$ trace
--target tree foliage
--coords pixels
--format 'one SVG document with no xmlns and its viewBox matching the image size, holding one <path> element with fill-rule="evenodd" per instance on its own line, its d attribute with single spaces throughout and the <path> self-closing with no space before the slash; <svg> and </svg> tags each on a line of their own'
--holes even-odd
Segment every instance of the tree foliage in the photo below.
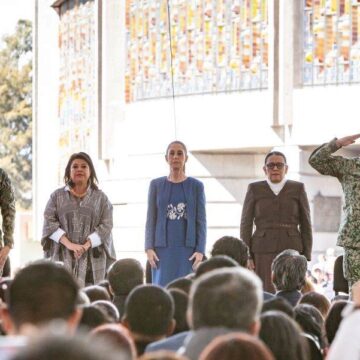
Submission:
<svg viewBox="0 0 360 360">
<path fill-rule="evenodd" d="M 5 36 L 0 43 L 0 167 L 7 171 L 12 181 L 16 193 L 17 204 L 24 208 L 29 208 L 31 204 L 32 156 L 32 61 L 31 57 L 32 53 L 32 29 L 31 22 L 27 20 L 19 20 L 16 27 L 14 34 Z"/>
</svg>

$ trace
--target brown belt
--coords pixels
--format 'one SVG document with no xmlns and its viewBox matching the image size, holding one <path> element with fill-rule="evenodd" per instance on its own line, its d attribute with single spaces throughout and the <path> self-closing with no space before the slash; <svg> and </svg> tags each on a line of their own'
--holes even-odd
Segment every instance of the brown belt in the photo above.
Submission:
<svg viewBox="0 0 360 360">
<path fill-rule="evenodd" d="M 275 224 L 269 224 L 261 226 L 261 225 L 257 227 L 257 230 L 274 229 L 298 229 L 298 225 L 292 224 L 281 223 L 277 223 Z"/>
</svg>

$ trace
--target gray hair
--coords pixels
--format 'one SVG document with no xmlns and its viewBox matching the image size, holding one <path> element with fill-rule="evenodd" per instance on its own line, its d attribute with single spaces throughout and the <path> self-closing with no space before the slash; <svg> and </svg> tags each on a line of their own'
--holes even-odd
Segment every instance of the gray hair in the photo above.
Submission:
<svg viewBox="0 0 360 360">
<path fill-rule="evenodd" d="M 287 291 L 298 290 L 304 285 L 307 268 L 307 261 L 305 256 L 300 255 L 298 251 L 289 249 L 285 250 L 276 256 L 272 263 L 273 282 L 277 290 Z"/>
<path fill-rule="evenodd" d="M 255 274 L 244 268 L 239 267 L 229 268 L 217 269 L 204 274 L 194 281 L 190 294 L 188 310 L 191 321 L 191 326 L 194 330 L 204 327 L 223 327 L 248 331 L 253 323 L 259 318 L 263 300 L 262 287 L 261 281 Z"/>
</svg>

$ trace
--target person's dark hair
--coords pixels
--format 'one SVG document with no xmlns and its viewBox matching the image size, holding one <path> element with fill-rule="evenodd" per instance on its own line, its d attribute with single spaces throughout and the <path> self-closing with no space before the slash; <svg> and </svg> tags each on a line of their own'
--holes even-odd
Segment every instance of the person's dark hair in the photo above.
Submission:
<svg viewBox="0 0 360 360">
<path fill-rule="evenodd" d="M 181 332 L 189 330 L 189 327 L 187 322 L 186 313 L 188 305 L 188 295 L 184 292 L 178 289 L 172 289 L 168 290 L 174 302 L 174 318 L 176 322 L 175 328 L 173 332 L 173 335 L 178 333 Z"/>
<path fill-rule="evenodd" d="M 345 306 L 350 303 L 347 301 L 342 300 L 332 303 L 332 304 L 325 320 L 325 327 L 327 338 L 330 345 L 333 341 L 335 337 L 337 331 L 342 320 L 342 318 L 341 314 Z"/>
<path fill-rule="evenodd" d="M 174 303 L 171 296 L 167 290 L 155 285 L 140 285 L 131 291 L 127 298 L 125 305 L 125 311 L 124 318 L 127 322 L 131 331 L 146 336 L 153 336 L 166 335 L 168 331 L 174 316 Z"/>
<path fill-rule="evenodd" d="M 226 255 L 230 257 L 236 261 L 241 267 L 246 267 L 249 255 L 249 250 L 247 245 L 241 240 L 235 237 L 229 236 L 224 236 L 216 241 L 213 245 L 211 252 L 211 256 L 222 255 Z"/>
<path fill-rule="evenodd" d="M 195 274 L 195 278 L 197 278 L 206 273 L 213 270 L 221 268 L 236 267 L 240 265 L 235 261 L 235 260 L 228 256 L 224 255 L 216 255 L 207 260 L 206 260 L 199 264 L 199 265 L 196 270 Z"/>
<path fill-rule="evenodd" d="M 26 323 L 37 325 L 48 322 L 55 319 L 60 319 L 67 320 L 75 312 L 79 289 L 77 283 L 68 271 L 64 267 L 48 261 L 39 261 L 31 264 L 20 270 L 16 275 L 9 288 L 9 300 L 8 305 L 9 313 L 16 327 Z"/>
<path fill-rule="evenodd" d="M 273 281 L 275 288 L 279 291 L 287 291 L 300 290 L 305 282 L 305 279 L 307 267 L 307 261 L 306 256 L 300 255 L 298 251 L 289 249 L 285 250 L 276 256 L 272 263 Z"/>
<path fill-rule="evenodd" d="M 120 318 L 120 316 L 119 312 L 117 308 L 112 302 L 105 300 L 100 300 L 92 302 L 92 305 L 101 309 L 106 314 L 108 319 L 112 322 L 115 323 L 119 322 Z"/>
<path fill-rule="evenodd" d="M 259 337 L 270 349 L 277 360 L 308 360 L 307 345 L 304 339 L 301 335 L 301 330 L 297 323 L 287 315 L 279 311 L 267 311 L 261 315 L 260 319 L 261 321 L 261 327 Z"/>
<path fill-rule="evenodd" d="M 11 359 L 16 360 L 62 360 L 66 359 L 77 360 L 116 360 L 120 359 L 129 360 L 133 360 L 120 351 L 112 347 L 107 343 L 103 343 L 99 341 L 90 341 L 79 336 L 65 336 L 57 334 L 41 337 L 36 339 L 18 351 Z"/>
<path fill-rule="evenodd" d="M 129 333 L 127 329 L 120 324 L 105 324 L 97 327 L 90 332 L 89 337 L 90 341 L 103 341 L 103 342 L 111 345 L 115 349 L 121 351 L 122 355 L 121 359 L 128 360 L 136 358 L 136 348 L 134 342 Z"/>
<path fill-rule="evenodd" d="M 193 282 L 192 280 L 191 280 L 186 277 L 182 277 L 174 280 L 167 284 L 166 287 L 167 290 L 174 289 L 178 289 L 183 291 L 187 294 L 191 293 L 190 292 L 190 289 Z"/>
<path fill-rule="evenodd" d="M 8 303 L 8 301 L 9 293 L 8 295 L 10 285 L 12 281 L 12 279 L 8 278 L 3 278 L 0 282 L 0 298 L 4 303 Z"/>
<path fill-rule="evenodd" d="M 185 153 L 186 156 L 188 152 L 187 149 L 186 145 L 183 142 L 176 140 L 168 144 L 166 151 L 166 157 L 168 154 L 169 150 L 172 145 L 177 144 L 181 145 L 181 146 L 183 149 Z"/>
<path fill-rule="evenodd" d="M 294 308 L 295 314 L 295 320 L 300 326 L 305 333 L 310 335 L 315 338 L 315 342 L 318 341 L 319 346 L 320 350 L 326 347 L 327 343 L 325 335 L 325 331 L 324 320 L 319 310 L 312 305 L 308 304 L 299 304 Z"/>
<path fill-rule="evenodd" d="M 319 310 L 323 317 L 325 319 L 327 315 L 330 308 L 330 302 L 327 298 L 327 297 L 322 294 L 315 292 L 311 292 L 304 294 L 301 298 L 298 304 L 308 304 L 312 305 Z"/>
<path fill-rule="evenodd" d="M 293 308 L 287 300 L 281 297 L 275 297 L 268 300 L 263 303 L 262 312 L 263 313 L 270 311 L 278 311 L 283 313 L 287 315 L 291 318 L 294 318 L 294 310 Z"/>
<path fill-rule="evenodd" d="M 282 152 L 278 151 L 272 151 L 268 153 L 265 157 L 264 164 L 266 165 L 268 158 L 272 156 L 279 156 L 283 157 L 285 165 L 286 163 L 287 165 L 287 161 L 286 157 Z"/>
<path fill-rule="evenodd" d="M 105 290 L 106 288 L 107 293 L 109 294 L 110 298 L 112 298 L 112 294 L 110 290 L 110 285 L 108 280 L 106 279 L 105 279 L 101 281 L 96 285 L 103 287 Z"/>
<path fill-rule="evenodd" d="M 238 329 L 248 331 L 252 324 L 258 319 L 262 305 L 263 298 L 261 281 L 257 276 L 248 270 L 241 267 L 234 268 L 226 268 L 214 270 L 196 279 L 191 287 L 188 310 L 190 315 L 191 322 L 190 326 L 195 330 L 205 327 L 226 327 L 232 329 Z"/>
<path fill-rule="evenodd" d="M 340 292 L 348 294 L 349 292 L 349 287 L 347 279 L 344 277 L 343 264 L 343 255 L 341 255 L 336 258 L 334 263 L 333 280 L 333 291 L 334 289 L 336 295 Z"/>
<path fill-rule="evenodd" d="M 127 295 L 137 286 L 143 284 L 144 278 L 144 272 L 140 262 L 134 259 L 130 258 L 124 258 L 116 261 L 109 269 L 107 277 L 111 287 L 115 295 Z"/>
<path fill-rule="evenodd" d="M 217 337 L 207 345 L 201 354 L 199 360 L 232 360 L 236 359 L 247 360 L 275 360 L 275 359 L 269 349 L 260 340 L 253 336 L 243 333 L 232 333 Z"/>
<path fill-rule="evenodd" d="M 82 306 L 82 315 L 79 324 L 79 329 L 83 331 L 84 332 L 88 332 L 97 327 L 101 325 L 111 323 L 111 321 L 104 310 L 100 307 L 99 307 L 92 304 L 90 305 Z"/>
<path fill-rule="evenodd" d="M 90 157 L 87 153 L 83 152 L 78 152 L 80 153 L 75 153 L 71 155 L 66 166 L 64 176 L 64 183 L 72 187 L 74 186 L 70 176 L 71 170 L 71 165 L 74 160 L 79 159 L 83 160 L 88 164 L 90 171 L 90 176 L 88 181 L 88 185 L 93 189 L 97 190 L 98 188 L 97 183 L 98 185 L 98 181 L 94 165 Z"/>
<path fill-rule="evenodd" d="M 110 301 L 110 297 L 107 291 L 104 287 L 97 285 L 92 285 L 84 288 L 83 287 L 83 292 L 87 295 L 91 303 L 95 301 L 102 300 Z"/>
</svg>

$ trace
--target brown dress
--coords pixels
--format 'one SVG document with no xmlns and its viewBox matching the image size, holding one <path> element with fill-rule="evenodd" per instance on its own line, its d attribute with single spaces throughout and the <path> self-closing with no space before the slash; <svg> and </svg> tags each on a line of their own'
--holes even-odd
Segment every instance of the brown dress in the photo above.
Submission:
<svg viewBox="0 0 360 360">
<path fill-rule="evenodd" d="M 309 205 L 303 183 L 291 180 L 287 180 L 284 186 L 278 195 L 275 195 L 269 186 L 266 181 L 253 182 L 249 185 L 243 206 L 240 229 L 240 234 L 241 238 L 249 246 L 250 252 L 255 264 L 255 270 L 259 277 L 262 279 L 265 291 L 274 292 L 274 288 L 271 279 L 271 264 L 274 258 L 282 251 L 286 249 L 293 249 L 298 251 L 302 254 L 309 260 L 311 259 L 312 239 L 312 232 Z"/>
</svg>

